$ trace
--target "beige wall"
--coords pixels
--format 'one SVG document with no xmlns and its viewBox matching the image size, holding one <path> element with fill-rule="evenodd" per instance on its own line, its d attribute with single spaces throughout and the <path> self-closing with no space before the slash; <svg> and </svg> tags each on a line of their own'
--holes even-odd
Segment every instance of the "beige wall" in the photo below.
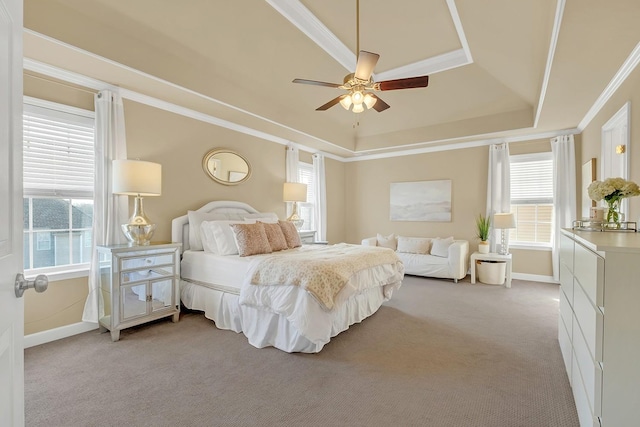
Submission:
<svg viewBox="0 0 640 427">
<path fill-rule="evenodd" d="M 488 154 L 488 147 L 481 147 L 351 163 L 347 163 L 346 186 L 346 240 L 351 243 L 359 243 L 362 238 L 374 236 L 378 233 L 385 235 L 392 233 L 406 236 L 429 237 L 440 237 L 453 236 L 458 239 L 470 240 L 470 251 L 477 251 L 475 216 L 486 211 L 486 193 Z M 390 184 L 395 182 L 424 181 L 452 179 L 452 222 L 412 222 L 390 221 L 389 208 Z M 513 272 L 546 276 L 552 276 L 551 251 L 514 250 L 513 255 Z M 549 139 L 510 143 L 510 154 L 521 154 L 550 151 Z"/>
<path fill-rule="evenodd" d="M 37 293 L 31 290 L 24 293 L 24 303 L 25 307 L 24 320 L 25 335 L 31 334 L 81 322 L 83 310 L 88 293 L 87 277 L 83 277 L 74 279 L 50 282 L 47 290 L 43 293 Z"/>
</svg>

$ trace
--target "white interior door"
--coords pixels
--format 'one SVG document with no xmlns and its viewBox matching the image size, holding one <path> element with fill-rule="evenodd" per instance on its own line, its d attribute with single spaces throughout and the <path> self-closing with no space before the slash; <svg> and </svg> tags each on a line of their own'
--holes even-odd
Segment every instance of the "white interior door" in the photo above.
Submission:
<svg viewBox="0 0 640 427">
<path fill-rule="evenodd" d="M 630 117 L 630 102 L 628 102 L 602 127 L 601 158 L 601 180 L 612 177 L 619 177 L 629 180 L 630 147 L 629 123 Z M 622 200 L 621 210 L 624 214 L 628 213 L 628 198 Z"/>
<path fill-rule="evenodd" d="M 24 309 L 23 300 L 16 297 L 14 287 L 16 275 L 23 270 L 22 251 L 22 118 L 22 35 L 23 9 L 22 0 L 0 0 L 0 426 L 15 426 L 19 427 L 24 425 L 24 360 L 23 356 L 24 322 Z"/>
</svg>

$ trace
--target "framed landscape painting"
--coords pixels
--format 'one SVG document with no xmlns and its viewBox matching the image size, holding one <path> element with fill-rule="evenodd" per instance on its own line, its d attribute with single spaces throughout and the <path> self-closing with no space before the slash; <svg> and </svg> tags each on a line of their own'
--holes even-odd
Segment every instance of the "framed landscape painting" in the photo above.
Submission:
<svg viewBox="0 0 640 427">
<path fill-rule="evenodd" d="M 432 181 L 424 181 L 393 183 L 390 184 L 390 220 L 395 221 L 428 221 L 447 222 L 451 221 L 451 193 L 452 185 L 451 180 L 436 180 Z"/>
</svg>

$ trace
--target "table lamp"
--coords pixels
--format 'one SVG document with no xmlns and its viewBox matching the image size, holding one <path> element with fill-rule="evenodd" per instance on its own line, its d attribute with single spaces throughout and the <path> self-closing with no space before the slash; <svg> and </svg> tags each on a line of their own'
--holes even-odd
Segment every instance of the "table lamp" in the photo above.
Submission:
<svg viewBox="0 0 640 427">
<path fill-rule="evenodd" d="M 283 201 L 293 203 L 292 212 L 287 220 L 293 223 L 299 231 L 305 221 L 298 216 L 297 207 L 298 202 L 307 202 L 307 185 L 302 183 L 285 182 L 283 189 Z"/>
<path fill-rule="evenodd" d="M 508 254 L 508 248 L 506 240 L 506 229 L 511 229 L 516 228 L 515 217 L 513 213 L 495 213 L 493 220 L 493 228 L 501 230 L 501 246 L 499 254 L 504 255 Z"/>
<path fill-rule="evenodd" d="M 136 196 L 133 213 L 127 224 L 122 224 L 121 228 L 131 245 L 149 245 L 152 236 L 156 228 L 156 224 L 151 223 L 148 217 L 145 215 L 143 207 L 143 196 L 161 196 L 161 172 L 162 166 L 159 164 L 145 161 L 135 160 L 114 160 L 112 164 L 113 184 L 112 190 L 114 194 L 129 195 Z"/>
</svg>

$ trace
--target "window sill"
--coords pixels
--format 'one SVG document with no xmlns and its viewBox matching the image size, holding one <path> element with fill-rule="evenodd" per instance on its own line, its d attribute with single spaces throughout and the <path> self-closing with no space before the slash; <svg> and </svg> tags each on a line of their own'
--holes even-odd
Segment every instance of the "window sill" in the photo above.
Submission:
<svg viewBox="0 0 640 427">
<path fill-rule="evenodd" d="M 552 251 L 552 247 L 550 246 L 534 245 L 525 244 L 511 243 L 513 244 L 509 244 L 509 249 L 522 250 L 544 251 Z"/>
<path fill-rule="evenodd" d="M 33 280 L 37 275 L 41 274 L 45 274 L 47 277 L 49 282 L 54 282 L 73 279 L 77 278 L 88 277 L 89 275 L 89 268 L 82 268 L 75 270 L 53 271 L 46 271 L 46 269 L 38 270 L 25 270 L 24 275 L 29 280 Z"/>
</svg>

